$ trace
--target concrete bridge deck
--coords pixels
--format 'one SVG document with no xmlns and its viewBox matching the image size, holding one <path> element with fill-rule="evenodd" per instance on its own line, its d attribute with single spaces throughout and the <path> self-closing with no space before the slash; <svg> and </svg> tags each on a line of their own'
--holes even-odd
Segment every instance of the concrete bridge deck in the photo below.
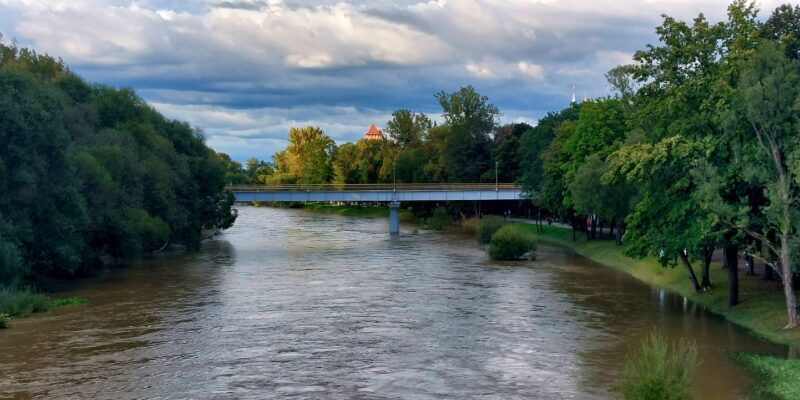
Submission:
<svg viewBox="0 0 800 400">
<path fill-rule="evenodd" d="M 523 198 L 521 187 L 513 184 L 351 184 L 340 185 L 329 184 L 325 185 L 276 185 L 265 186 L 249 185 L 228 187 L 234 194 L 237 202 L 293 202 L 316 201 L 329 202 L 342 201 L 365 202 L 385 202 L 452 201 L 518 200 Z"/>
</svg>

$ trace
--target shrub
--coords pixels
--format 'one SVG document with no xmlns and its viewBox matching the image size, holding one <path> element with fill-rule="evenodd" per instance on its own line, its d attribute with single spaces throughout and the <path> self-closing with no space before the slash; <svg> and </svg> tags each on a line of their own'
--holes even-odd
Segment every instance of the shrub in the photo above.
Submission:
<svg viewBox="0 0 800 400">
<path fill-rule="evenodd" d="M 478 234 L 477 239 L 480 244 L 489 244 L 494 233 L 498 231 L 502 227 L 506 224 L 505 220 L 499 217 L 495 216 L 490 216 L 482 219 L 478 224 Z"/>
<path fill-rule="evenodd" d="M 434 211 L 432 216 L 426 220 L 426 226 L 430 229 L 437 230 L 441 230 L 445 228 L 453 225 L 453 220 L 444 207 L 437 207 Z"/>
<path fill-rule="evenodd" d="M 9 317 L 7 314 L 0 313 L 0 329 L 4 329 L 8 327 L 8 323 Z"/>
<path fill-rule="evenodd" d="M 0 313 L 5 314 L 11 317 L 26 317 L 33 313 L 46 311 L 49 310 L 51 305 L 48 297 L 43 294 L 34 292 L 28 289 L 18 289 L 4 288 L 0 290 Z"/>
<path fill-rule="evenodd" d="M 516 229 L 511 225 L 505 225 L 498 230 L 492 235 L 488 252 L 491 259 L 496 260 L 516 260 L 525 258 L 530 259 L 535 258 L 535 253 L 537 246 L 537 240 L 532 234 Z"/>
<path fill-rule="evenodd" d="M 691 398 L 690 389 L 692 375 L 698 365 L 696 344 L 683 340 L 670 346 L 659 332 L 654 331 L 643 342 L 640 349 L 628 355 L 621 373 L 621 383 L 624 399 L 651 400 L 679 400 Z"/>
</svg>

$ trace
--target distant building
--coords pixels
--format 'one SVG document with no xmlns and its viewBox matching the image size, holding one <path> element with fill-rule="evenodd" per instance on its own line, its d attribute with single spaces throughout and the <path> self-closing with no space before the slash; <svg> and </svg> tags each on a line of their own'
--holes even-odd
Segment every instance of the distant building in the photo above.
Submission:
<svg viewBox="0 0 800 400">
<path fill-rule="evenodd" d="M 382 131 L 379 130 L 373 122 L 369 128 L 367 132 L 364 135 L 364 139 L 369 140 L 382 140 L 383 138 Z"/>
</svg>

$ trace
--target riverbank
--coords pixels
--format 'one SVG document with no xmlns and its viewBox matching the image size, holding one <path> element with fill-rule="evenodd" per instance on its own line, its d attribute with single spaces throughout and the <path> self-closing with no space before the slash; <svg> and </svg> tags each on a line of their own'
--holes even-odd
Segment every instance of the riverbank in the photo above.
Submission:
<svg viewBox="0 0 800 400">
<path fill-rule="evenodd" d="M 88 300 L 82 297 L 54 298 L 42 293 L 34 292 L 28 289 L 22 289 L 0 288 L 0 329 L 8 328 L 11 321 L 15 319 L 28 317 L 32 315 L 49 311 L 67 306 L 80 305 L 88 304 Z"/>
<path fill-rule="evenodd" d="M 750 331 L 755 335 L 769 341 L 793 347 L 800 347 L 800 328 L 788 331 L 782 329 L 786 316 L 784 299 L 775 281 L 768 281 L 758 276 L 748 276 L 741 270 L 739 278 L 740 304 L 734 307 L 727 306 L 728 273 L 719 264 L 710 266 L 710 278 L 713 288 L 697 293 L 693 291 L 683 268 L 662 268 L 655 258 L 635 259 L 623 255 L 624 246 L 616 246 L 612 240 L 587 240 L 584 234 L 577 235 L 577 240 L 573 241 L 571 229 L 562 227 L 543 226 L 543 233 L 538 233 L 535 225 L 523 222 L 513 222 L 517 228 L 536 234 L 540 241 L 563 246 L 582 256 L 608 267 L 625 272 L 641 281 L 681 295 L 705 307 L 710 311 Z M 764 379 L 758 390 L 771 395 L 786 399 L 800 399 L 800 382 L 793 377 L 800 377 L 800 360 L 779 358 L 753 354 L 746 354 L 735 358 Z"/>
<path fill-rule="evenodd" d="M 307 211 L 321 213 L 327 213 L 350 217 L 383 218 L 389 218 L 389 208 L 385 206 L 363 206 L 341 205 L 335 205 L 327 203 L 319 203 L 309 202 L 307 203 L 298 203 L 298 207 L 291 207 Z M 418 218 L 406 209 L 400 209 L 400 218 L 401 222 L 409 222 L 414 223 L 419 222 Z"/>
</svg>

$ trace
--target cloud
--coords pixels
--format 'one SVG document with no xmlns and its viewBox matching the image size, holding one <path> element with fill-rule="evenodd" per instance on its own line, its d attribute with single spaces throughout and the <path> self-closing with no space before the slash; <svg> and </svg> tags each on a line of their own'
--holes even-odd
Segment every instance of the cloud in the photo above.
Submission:
<svg viewBox="0 0 800 400">
<path fill-rule="evenodd" d="M 629 62 L 634 51 L 656 41 L 654 31 L 663 12 L 688 21 L 702 11 L 713 20 L 724 19 L 727 0 L 535 0 L 369 0 L 197 0 L 0 0 L 0 32 L 22 44 L 63 58 L 69 66 L 92 81 L 133 88 L 167 114 L 206 128 L 211 146 L 243 155 L 249 149 L 272 149 L 281 144 L 291 124 L 317 124 L 340 140 L 356 139 L 371 122 L 383 125 L 393 109 L 403 107 L 438 115 L 434 93 L 471 84 L 503 110 L 505 121 L 534 121 L 546 112 L 567 105 L 573 86 L 595 98 L 608 93 L 603 73 L 616 65 Z M 779 4 L 777 0 L 761 1 L 765 14 Z"/>
</svg>

